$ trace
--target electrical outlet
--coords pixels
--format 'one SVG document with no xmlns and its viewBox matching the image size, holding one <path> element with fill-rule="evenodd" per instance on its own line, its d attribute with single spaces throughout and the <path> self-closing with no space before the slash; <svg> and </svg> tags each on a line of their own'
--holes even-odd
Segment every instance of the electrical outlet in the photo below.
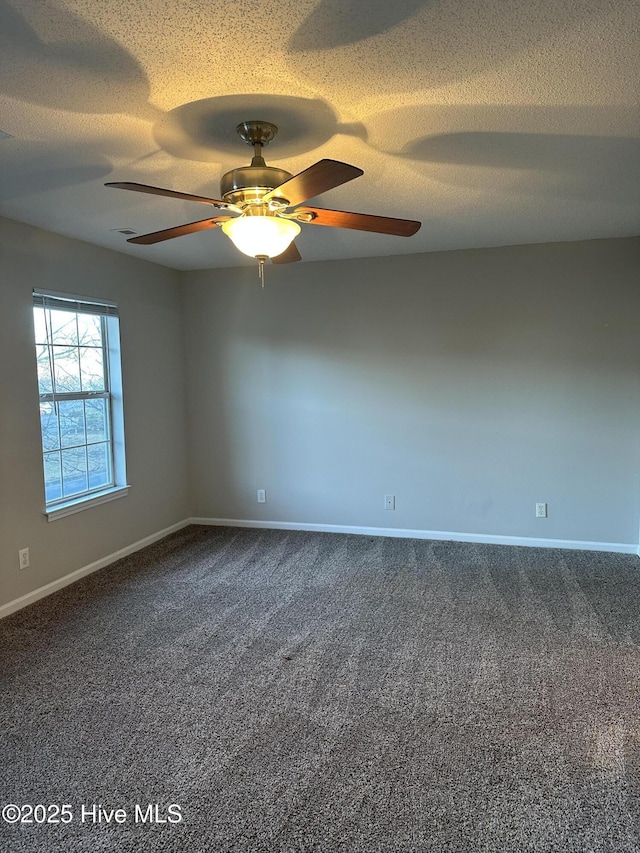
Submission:
<svg viewBox="0 0 640 853">
<path fill-rule="evenodd" d="M 547 502 L 540 502 L 535 504 L 535 508 L 536 512 L 535 513 L 537 518 L 547 518 Z"/>
<path fill-rule="evenodd" d="M 29 548 L 19 549 L 19 567 L 21 570 L 30 567 L 30 559 Z"/>
<path fill-rule="evenodd" d="M 384 495 L 384 506 L 385 510 L 395 510 L 395 495 Z"/>
<path fill-rule="evenodd" d="M 258 489 L 257 492 L 257 502 L 260 503 L 266 503 L 266 491 L 263 489 Z"/>
</svg>

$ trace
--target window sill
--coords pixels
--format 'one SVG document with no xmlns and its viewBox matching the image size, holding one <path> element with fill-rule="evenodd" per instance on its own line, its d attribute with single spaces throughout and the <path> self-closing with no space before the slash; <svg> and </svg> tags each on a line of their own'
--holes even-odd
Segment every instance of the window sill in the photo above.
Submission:
<svg viewBox="0 0 640 853">
<path fill-rule="evenodd" d="M 69 501 L 58 505 L 49 509 L 45 509 L 44 513 L 47 517 L 48 521 L 51 522 L 59 519 L 125 496 L 128 494 L 130 486 L 117 486 L 93 495 Z"/>
</svg>

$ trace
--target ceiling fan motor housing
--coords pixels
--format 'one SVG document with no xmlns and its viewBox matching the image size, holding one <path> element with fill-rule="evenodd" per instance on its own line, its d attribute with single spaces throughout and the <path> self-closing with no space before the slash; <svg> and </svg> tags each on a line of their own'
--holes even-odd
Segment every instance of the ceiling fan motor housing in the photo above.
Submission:
<svg viewBox="0 0 640 853">
<path fill-rule="evenodd" d="M 220 186 L 222 198 L 229 203 L 240 205 L 261 200 L 266 193 L 282 184 L 291 178 L 292 174 L 285 170 L 264 165 L 250 165 L 231 170 L 222 176 Z"/>
</svg>

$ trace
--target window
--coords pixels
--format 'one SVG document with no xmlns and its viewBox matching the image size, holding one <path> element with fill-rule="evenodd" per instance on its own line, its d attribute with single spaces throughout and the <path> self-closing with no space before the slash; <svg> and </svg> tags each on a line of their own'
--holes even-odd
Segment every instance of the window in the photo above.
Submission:
<svg viewBox="0 0 640 853">
<path fill-rule="evenodd" d="M 127 493 L 124 453 L 124 440 L 118 314 L 116 304 L 39 291 L 34 293 L 34 322 L 39 391 L 45 494 L 45 512 L 51 520 L 112 499 Z"/>
</svg>

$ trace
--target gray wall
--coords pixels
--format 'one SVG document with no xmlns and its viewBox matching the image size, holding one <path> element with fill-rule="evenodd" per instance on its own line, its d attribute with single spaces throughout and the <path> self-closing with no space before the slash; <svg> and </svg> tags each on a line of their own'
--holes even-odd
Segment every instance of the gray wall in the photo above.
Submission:
<svg viewBox="0 0 640 853">
<path fill-rule="evenodd" d="M 260 290 L 254 268 L 181 273 L 6 220 L 0 222 L 0 606 L 191 516 L 363 526 L 630 544 L 638 543 L 640 512 L 640 239 L 626 239 L 269 267 L 265 291 Z M 129 496 L 49 524 L 43 514 L 43 490 L 31 300 L 33 286 L 117 299 L 121 312 Z M 30 547 L 32 568 L 19 572 L 17 551 Z M 549 519 L 534 519 L 535 501 L 549 502 Z M 384 493 L 396 494 L 396 511 L 381 508 Z M 256 504 L 255 489 L 266 488 L 268 503 Z"/>
<path fill-rule="evenodd" d="M 403 528 L 637 545 L 640 514 L 640 239 L 622 239 L 294 265 L 267 269 L 266 290 L 260 290 L 254 269 L 203 271 L 184 275 L 190 472 L 195 516 Z M 549 518 L 535 519 L 534 504 L 548 501 Z M 397 510 L 383 510 L 383 494 L 396 494 Z M 266 488 L 268 503 L 256 504 L 256 488 Z"/>
<path fill-rule="evenodd" d="M 7 220 L 0 220 L 0 245 L 2 278 L 0 282 L 0 606 L 180 521 L 189 516 L 186 472 L 182 326 L 178 274 L 170 270 Z M 38 390 L 33 336 L 32 287 L 90 295 L 116 300 L 120 306 L 128 480 L 131 485 L 129 496 L 50 523 L 43 514 L 44 491 L 39 428 Z M 31 568 L 18 571 L 18 548 L 30 547 Z"/>
</svg>

